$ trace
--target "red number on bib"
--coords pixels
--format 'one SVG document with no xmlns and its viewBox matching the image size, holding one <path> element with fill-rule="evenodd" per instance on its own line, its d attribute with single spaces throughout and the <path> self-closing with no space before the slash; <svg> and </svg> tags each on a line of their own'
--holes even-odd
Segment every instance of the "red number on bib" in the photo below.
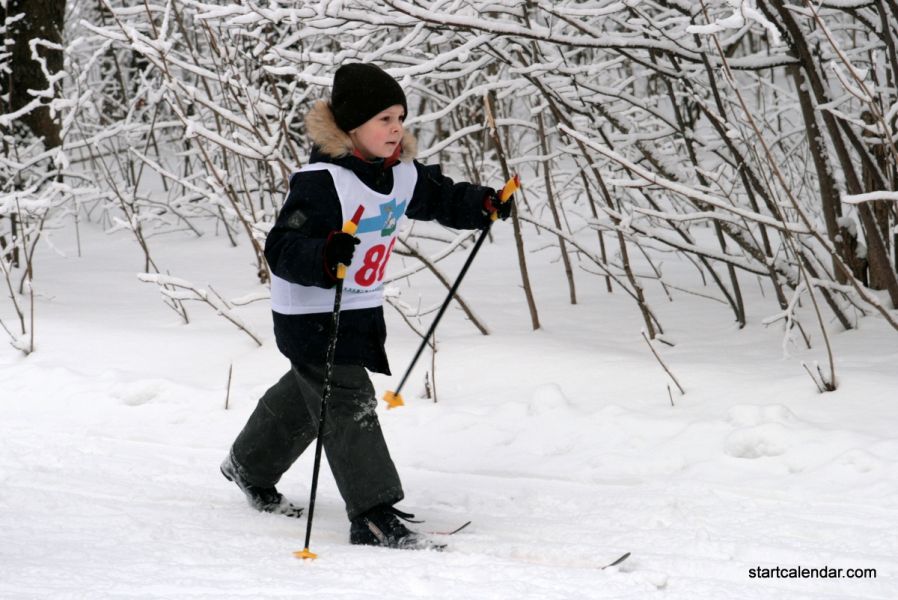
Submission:
<svg viewBox="0 0 898 600">
<path fill-rule="evenodd" d="M 384 245 L 380 244 L 369 248 L 364 258 L 362 266 L 355 276 L 355 280 L 360 286 L 367 287 L 373 284 L 377 277 L 386 249 Z"/>
<path fill-rule="evenodd" d="M 392 238 L 389 248 L 382 244 L 375 245 L 368 250 L 363 260 L 363 264 L 356 274 L 355 279 L 356 283 L 364 287 L 369 287 L 377 281 L 381 281 L 384 277 L 386 265 L 395 244 L 396 238 Z"/>
<path fill-rule="evenodd" d="M 378 271 L 378 275 L 377 280 L 380 281 L 383 279 L 385 273 L 385 269 L 396 241 L 396 238 L 394 237 L 391 242 L 388 248 Z"/>
</svg>

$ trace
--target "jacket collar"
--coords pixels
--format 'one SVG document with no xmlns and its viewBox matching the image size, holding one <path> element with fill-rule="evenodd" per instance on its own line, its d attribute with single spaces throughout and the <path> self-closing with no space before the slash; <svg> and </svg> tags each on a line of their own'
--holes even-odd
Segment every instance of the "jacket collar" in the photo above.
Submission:
<svg viewBox="0 0 898 600">
<path fill-rule="evenodd" d="M 309 163 L 323 162 L 335 164 L 341 166 L 350 170 L 354 173 L 363 181 L 373 186 L 378 187 L 384 176 L 390 172 L 389 167 L 396 163 L 394 162 L 388 166 L 386 159 L 377 159 L 372 161 L 366 160 L 353 153 L 343 155 L 339 157 L 335 157 L 327 153 L 317 145 L 313 147 Z"/>
</svg>

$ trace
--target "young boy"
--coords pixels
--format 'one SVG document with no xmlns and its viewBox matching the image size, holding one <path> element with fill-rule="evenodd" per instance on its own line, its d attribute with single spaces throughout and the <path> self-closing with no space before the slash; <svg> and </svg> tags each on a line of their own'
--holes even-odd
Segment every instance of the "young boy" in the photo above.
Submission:
<svg viewBox="0 0 898 600">
<path fill-rule="evenodd" d="M 323 446 L 351 523 L 350 543 L 400 548 L 427 548 L 427 540 L 409 529 L 399 520 L 413 517 L 393 507 L 404 498 L 401 482 L 388 452 L 375 410 L 378 401 L 366 370 L 390 374 L 384 343 L 386 334 L 382 305 L 382 280 L 399 228 L 405 217 L 436 221 L 459 230 L 489 227 L 492 213 L 505 220 L 510 214 L 512 201 L 499 203 L 494 189 L 467 183 L 454 183 L 436 166 L 426 166 L 414 161 L 416 142 L 402 127 L 407 114 L 406 98 L 397 81 L 372 64 L 352 63 L 341 66 L 335 74 L 330 102 L 321 100 L 313 106 L 305 121 L 313 146 L 310 162 L 291 177 L 289 195 L 266 242 L 265 255 L 273 273 L 271 289 L 275 335 L 279 349 L 290 361 L 293 368 L 263 395 L 220 468 L 226 478 L 236 483 L 256 510 L 300 516 L 303 510 L 287 501 L 274 486 L 317 435 L 327 348 L 331 327 L 337 264 L 347 265 Z M 340 231 L 343 222 L 353 215 L 359 204 L 365 208 L 356 237 Z"/>
</svg>

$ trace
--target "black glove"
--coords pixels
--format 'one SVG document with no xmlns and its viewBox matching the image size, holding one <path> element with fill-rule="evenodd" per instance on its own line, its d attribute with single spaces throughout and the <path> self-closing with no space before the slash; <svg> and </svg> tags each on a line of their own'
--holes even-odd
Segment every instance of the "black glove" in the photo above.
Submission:
<svg viewBox="0 0 898 600">
<path fill-rule="evenodd" d="M 350 234 L 335 230 L 330 233 L 325 244 L 324 251 L 324 256 L 327 267 L 332 270 L 336 268 L 337 264 L 350 265 L 355 250 L 355 246 L 360 243 L 360 240 Z"/>
<path fill-rule="evenodd" d="M 511 214 L 512 206 L 514 202 L 514 195 L 511 195 L 504 203 L 499 200 L 496 192 L 489 193 L 484 200 L 484 210 L 489 215 L 495 213 L 498 218 L 502 220 L 508 219 Z"/>
</svg>

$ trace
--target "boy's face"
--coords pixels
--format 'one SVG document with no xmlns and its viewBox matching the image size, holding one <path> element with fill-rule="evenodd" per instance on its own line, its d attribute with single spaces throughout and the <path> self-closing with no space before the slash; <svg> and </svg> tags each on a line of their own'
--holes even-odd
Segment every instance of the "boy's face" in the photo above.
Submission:
<svg viewBox="0 0 898 600">
<path fill-rule="evenodd" d="M 404 126 L 405 112 L 401 104 L 396 104 L 382 111 L 349 133 L 355 148 L 365 159 L 370 160 L 377 158 L 387 158 L 393 155 L 401 142 L 404 132 Z"/>
</svg>

